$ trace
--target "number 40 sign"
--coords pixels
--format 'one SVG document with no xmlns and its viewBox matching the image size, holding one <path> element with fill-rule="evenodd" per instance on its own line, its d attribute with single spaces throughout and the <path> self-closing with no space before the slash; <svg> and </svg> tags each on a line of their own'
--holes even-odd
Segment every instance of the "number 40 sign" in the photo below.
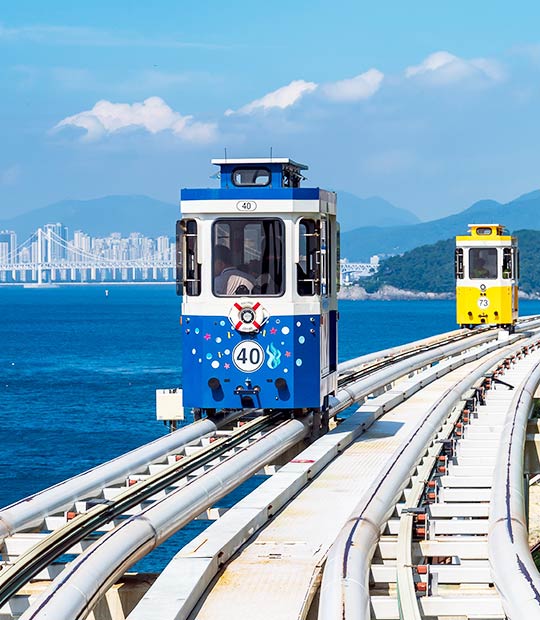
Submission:
<svg viewBox="0 0 540 620">
<path fill-rule="evenodd" d="M 244 372 L 253 372 L 259 369 L 264 362 L 264 352 L 261 346 L 257 342 L 250 340 L 244 340 L 235 346 L 232 352 L 232 359 L 235 366 L 240 370 Z"/>
</svg>

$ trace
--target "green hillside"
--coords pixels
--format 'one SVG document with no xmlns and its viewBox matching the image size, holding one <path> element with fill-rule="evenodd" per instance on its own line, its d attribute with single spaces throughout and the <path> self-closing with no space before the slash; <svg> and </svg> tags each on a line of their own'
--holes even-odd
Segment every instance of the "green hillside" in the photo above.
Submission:
<svg viewBox="0 0 540 620">
<path fill-rule="evenodd" d="M 367 226 L 343 233 L 341 237 L 341 255 L 351 261 L 368 261 L 372 255 L 391 254 L 399 254 L 413 249 L 421 244 L 437 242 L 459 234 L 463 234 L 470 222 L 501 222 L 510 230 L 526 229 L 540 230 L 540 190 L 523 195 L 509 203 L 503 204 L 490 200 L 479 201 L 464 211 L 444 218 L 405 226 L 390 226 L 386 228 Z M 361 214 L 359 213 L 358 223 L 361 224 Z"/>
<path fill-rule="evenodd" d="M 455 239 L 451 238 L 433 244 L 421 246 L 399 256 L 391 257 L 381 262 L 379 272 L 375 275 L 362 281 L 362 285 L 370 292 L 377 290 L 384 285 L 390 285 L 400 289 L 418 292 L 432 292 L 436 293 L 453 292 L 455 288 L 454 271 L 454 259 Z M 520 230 L 513 233 L 518 239 L 521 268 L 520 289 L 527 293 L 540 292 L 540 231 L 530 230 Z"/>
</svg>

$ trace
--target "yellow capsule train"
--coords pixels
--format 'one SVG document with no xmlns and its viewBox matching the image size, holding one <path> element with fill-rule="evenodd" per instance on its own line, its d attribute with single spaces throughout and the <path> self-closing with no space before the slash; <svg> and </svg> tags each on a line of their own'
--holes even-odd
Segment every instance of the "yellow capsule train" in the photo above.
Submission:
<svg viewBox="0 0 540 620">
<path fill-rule="evenodd" d="M 469 224 L 469 235 L 456 236 L 455 262 L 457 322 L 460 326 L 471 328 L 476 325 L 484 324 L 501 326 L 513 331 L 513 327 L 518 317 L 518 294 L 519 258 L 516 238 L 509 234 L 501 224 Z"/>
</svg>

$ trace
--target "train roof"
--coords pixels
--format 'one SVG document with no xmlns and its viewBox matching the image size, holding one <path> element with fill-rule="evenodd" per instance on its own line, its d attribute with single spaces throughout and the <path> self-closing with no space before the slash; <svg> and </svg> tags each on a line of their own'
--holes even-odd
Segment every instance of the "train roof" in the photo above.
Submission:
<svg viewBox="0 0 540 620">
<path fill-rule="evenodd" d="M 266 158 L 251 158 L 229 159 L 231 158 L 223 159 L 212 159 L 211 163 L 215 165 L 248 165 L 281 164 L 285 164 L 296 168 L 299 170 L 307 170 L 308 166 L 304 164 L 296 162 L 289 158 L 282 158 L 268 157 Z"/>
<path fill-rule="evenodd" d="M 505 228 L 505 226 L 501 224 L 495 223 L 475 223 L 473 224 L 468 224 L 469 229 L 470 228 L 475 227 L 490 227 Z"/>
</svg>

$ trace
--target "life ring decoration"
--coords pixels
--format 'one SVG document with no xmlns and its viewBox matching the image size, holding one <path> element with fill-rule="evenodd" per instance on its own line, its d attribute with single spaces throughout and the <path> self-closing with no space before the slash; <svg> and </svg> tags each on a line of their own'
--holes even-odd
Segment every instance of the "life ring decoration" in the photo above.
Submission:
<svg viewBox="0 0 540 620">
<path fill-rule="evenodd" d="M 268 313 L 259 301 L 241 300 L 239 302 L 235 302 L 231 308 L 228 317 L 233 327 L 238 331 L 246 333 L 258 331 L 269 317 Z"/>
</svg>

